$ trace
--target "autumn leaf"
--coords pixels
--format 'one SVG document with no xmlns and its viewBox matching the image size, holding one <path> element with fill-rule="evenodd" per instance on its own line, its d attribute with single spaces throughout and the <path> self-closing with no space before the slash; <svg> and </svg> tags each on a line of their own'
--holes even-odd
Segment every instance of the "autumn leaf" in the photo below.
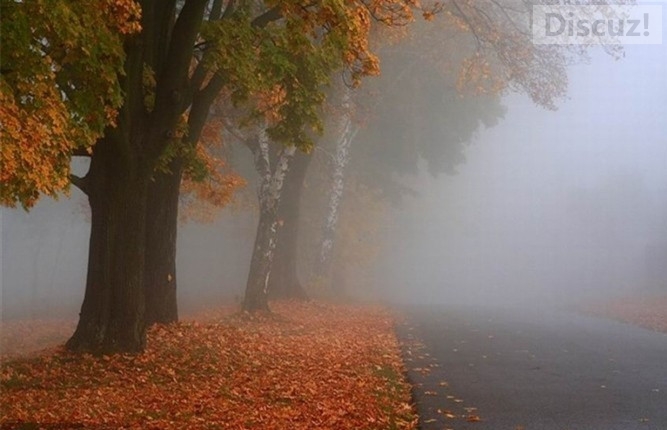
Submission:
<svg viewBox="0 0 667 430">
<path fill-rule="evenodd" d="M 290 429 L 334 428 L 339 429 L 415 429 L 417 421 L 393 329 L 393 320 L 387 311 L 379 307 L 294 302 L 273 304 L 274 314 L 258 315 L 230 313 L 229 309 L 205 310 L 178 324 L 155 326 L 149 330 L 146 352 L 140 355 L 121 354 L 99 357 L 72 354 L 59 347 L 31 357 L 5 360 L 0 368 L 0 407 L 3 411 L 0 426 L 33 423 L 65 422 L 86 427 L 116 428 L 197 429 L 201 428 Z"/>
<path fill-rule="evenodd" d="M 26 208 L 33 206 L 40 194 L 55 196 L 68 189 L 71 157 L 76 150 L 89 151 L 106 127 L 115 123 L 116 110 L 122 103 L 119 79 L 123 72 L 124 54 L 122 47 L 125 36 L 139 31 L 140 8 L 133 0 L 102 0 L 93 7 L 83 7 L 75 0 L 53 1 L 5 2 L 0 16 L 3 48 L 0 52 L 2 71 L 0 75 L 0 180 L 0 204 L 8 206 L 20 204 Z"/>
</svg>

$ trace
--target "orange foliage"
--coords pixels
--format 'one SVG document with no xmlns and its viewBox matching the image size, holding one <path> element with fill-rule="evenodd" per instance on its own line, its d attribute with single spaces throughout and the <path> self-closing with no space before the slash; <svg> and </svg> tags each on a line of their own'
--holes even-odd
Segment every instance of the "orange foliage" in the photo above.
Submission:
<svg viewBox="0 0 667 430">
<path fill-rule="evenodd" d="M 17 196 L 21 196 L 26 207 L 32 206 L 41 192 L 52 196 L 68 186 L 69 180 L 68 176 L 70 156 L 74 137 L 69 125 L 69 114 L 56 89 L 50 83 L 51 78 L 37 79 L 30 83 L 19 83 L 17 89 L 20 93 L 29 92 L 42 101 L 38 110 L 30 111 L 22 108 L 4 81 L 0 80 L 0 115 L 2 140 L 0 146 L 0 157 L 2 161 L 0 175 L 3 191 L 0 195 L 0 204 L 13 206 Z"/>
<path fill-rule="evenodd" d="M 123 36 L 140 31 L 140 7 L 132 0 L 104 0 L 91 7 L 72 0 L 45 1 L 5 2 L 0 16 L 3 35 L 1 56 L 0 91 L 0 204 L 10 206 L 19 203 L 27 208 L 33 205 L 40 194 L 55 196 L 60 191 L 67 189 L 69 182 L 69 164 L 73 151 L 80 149 L 90 150 L 106 126 L 114 124 L 117 109 L 122 101 L 118 79 L 123 70 L 124 54 L 122 48 Z"/>
<path fill-rule="evenodd" d="M 336 306 L 313 303 L 278 303 L 273 306 L 277 313 L 267 316 L 236 315 L 206 323 L 188 322 L 152 328 L 148 334 L 148 346 L 144 354 L 95 357 L 69 354 L 60 349 L 32 359 L 14 360 L 3 365 L 0 382 L 3 387 L 0 406 L 3 410 L 2 427 L 18 423 L 64 424 L 115 428 L 190 429 L 204 428 L 311 429 L 415 429 L 416 420 L 403 370 L 391 316 L 379 307 Z"/>
<path fill-rule="evenodd" d="M 138 33 L 141 29 L 141 25 L 139 21 L 141 14 L 141 8 L 139 4 L 133 0 L 104 0 L 95 7 L 104 15 L 109 26 L 113 28 L 121 34 L 129 34 Z"/>
<path fill-rule="evenodd" d="M 186 171 L 181 184 L 180 198 L 181 206 L 179 210 L 181 221 L 193 220 L 201 222 L 211 222 L 219 212 L 219 209 L 226 206 L 232 202 L 235 192 L 246 184 L 245 179 L 229 169 L 222 155 L 215 155 L 224 152 L 224 143 L 222 139 L 222 132 L 224 123 L 219 115 L 209 119 L 203 128 L 200 140 L 200 144 L 195 147 L 197 161 L 206 173 L 205 178 L 196 178 L 192 171 Z"/>
<path fill-rule="evenodd" d="M 267 124 L 276 124 L 281 121 L 283 117 L 280 112 L 279 107 L 287 102 L 287 92 L 283 85 L 275 85 L 270 91 L 259 93 L 256 98 L 257 110 L 262 113 Z"/>
<path fill-rule="evenodd" d="M 356 86 L 360 85 L 362 77 L 380 75 L 380 64 L 377 54 L 368 46 L 373 22 L 379 22 L 391 27 L 402 27 L 414 21 L 415 12 L 419 12 L 426 20 L 430 19 L 440 10 L 440 6 L 437 2 L 425 7 L 417 0 L 379 0 L 367 1 L 357 0 L 347 2 L 342 11 L 338 8 L 336 2 L 322 2 L 315 11 L 298 2 L 283 2 L 282 7 L 284 16 L 298 16 L 303 22 L 305 32 L 314 33 L 313 29 L 321 28 L 332 29 L 343 27 L 346 40 L 346 47 L 343 53 L 343 62 L 351 71 L 352 83 Z"/>
</svg>

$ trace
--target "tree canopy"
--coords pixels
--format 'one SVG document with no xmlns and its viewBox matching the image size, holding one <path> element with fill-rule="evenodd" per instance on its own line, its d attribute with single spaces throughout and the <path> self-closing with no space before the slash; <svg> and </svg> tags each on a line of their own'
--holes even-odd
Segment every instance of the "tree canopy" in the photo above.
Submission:
<svg viewBox="0 0 667 430">
<path fill-rule="evenodd" d="M 0 178 L 2 185 L 0 200 L 3 205 L 13 206 L 18 203 L 27 208 L 33 205 L 40 194 L 55 196 L 59 192 L 68 188 L 70 158 L 75 152 L 88 151 L 101 135 L 106 126 L 116 124 L 116 110 L 123 102 L 119 81 L 123 74 L 125 55 L 123 48 L 124 37 L 140 31 L 138 4 L 130 0 L 104 0 L 83 8 L 78 1 L 39 0 L 24 2 L 3 2 L 0 16 L 2 31 L 2 49 L 0 53 L 0 137 L 1 141 Z"/>
</svg>

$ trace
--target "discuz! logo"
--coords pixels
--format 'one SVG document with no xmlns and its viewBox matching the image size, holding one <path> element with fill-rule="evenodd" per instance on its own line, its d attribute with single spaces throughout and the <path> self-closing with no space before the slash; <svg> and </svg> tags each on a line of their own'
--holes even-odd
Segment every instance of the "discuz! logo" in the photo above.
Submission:
<svg viewBox="0 0 667 430">
<path fill-rule="evenodd" d="M 575 5 L 571 4 L 553 5 L 537 5 L 532 8 L 532 28 L 533 44 L 575 45 L 645 44 L 662 44 L 663 40 L 662 29 L 662 4 L 618 4 L 609 3 L 594 5 Z"/>
</svg>

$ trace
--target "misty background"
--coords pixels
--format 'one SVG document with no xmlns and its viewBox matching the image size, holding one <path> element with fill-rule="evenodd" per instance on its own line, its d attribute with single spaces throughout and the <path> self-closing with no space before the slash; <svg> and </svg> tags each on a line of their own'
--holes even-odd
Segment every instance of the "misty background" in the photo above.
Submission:
<svg viewBox="0 0 667 430">
<path fill-rule="evenodd" d="M 381 271 L 391 289 L 401 300 L 418 301 L 530 302 L 572 301 L 597 295 L 613 295 L 664 289 L 667 282 L 667 129 L 664 108 L 667 97 L 667 49 L 662 45 L 626 47 L 626 58 L 617 62 L 598 52 L 593 54 L 590 64 L 571 66 L 569 95 L 556 112 L 536 108 L 526 96 L 510 95 L 503 100 L 508 112 L 498 126 L 480 132 L 467 152 L 467 162 L 459 168 L 459 175 L 434 178 L 423 173 L 414 183 L 421 195 L 397 214 L 390 230 L 399 236 L 387 253 L 387 260 Z"/>
<path fill-rule="evenodd" d="M 479 130 L 466 151 L 466 162 L 457 167 L 458 174 L 431 176 L 424 160 L 417 175 L 400 177 L 401 182 L 417 193 L 392 206 L 378 225 L 383 247 L 367 270 L 375 276 L 363 280 L 378 299 L 406 302 L 553 303 L 667 290 L 667 129 L 664 107 L 667 100 L 667 48 L 663 45 L 627 46 L 625 59 L 616 61 L 594 50 L 589 64 L 571 66 L 568 97 L 554 113 L 535 106 L 527 97 L 509 93 L 501 100 L 507 112 L 496 126 Z M 89 228 L 87 206 L 82 194 L 73 188 L 69 199 L 43 200 L 29 213 L 2 208 L 2 319 L 57 316 L 76 317 L 84 294 Z M 179 226 L 177 269 L 180 309 L 237 300 L 245 286 L 257 219 L 253 209 L 235 207 L 227 209 L 211 224 L 190 223 Z M 234 152 L 235 162 L 246 164 L 248 155 L 240 150 Z M 247 192 L 254 193 L 254 178 L 250 177 Z"/>
</svg>

